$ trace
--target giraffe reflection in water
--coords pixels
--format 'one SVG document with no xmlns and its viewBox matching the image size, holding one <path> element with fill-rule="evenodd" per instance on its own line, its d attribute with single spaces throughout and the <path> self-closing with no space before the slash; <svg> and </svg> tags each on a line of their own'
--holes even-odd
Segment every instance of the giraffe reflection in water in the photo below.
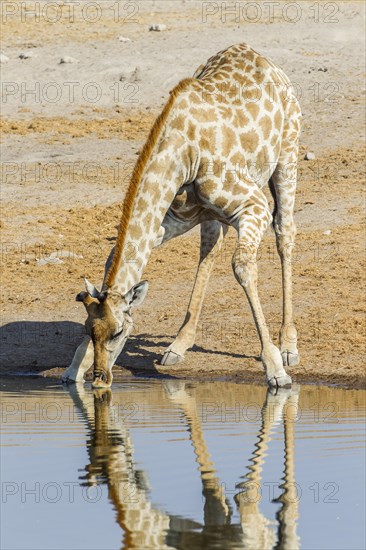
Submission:
<svg viewBox="0 0 366 550">
<path fill-rule="evenodd" d="M 171 404 L 183 413 L 196 458 L 202 484 L 204 523 L 168 514 L 152 504 L 149 498 L 149 485 L 144 471 L 136 469 L 133 457 L 133 447 L 126 421 L 120 418 L 112 402 L 112 391 L 108 389 L 89 391 L 81 385 L 70 386 L 69 390 L 75 405 L 82 413 L 87 423 L 90 436 L 86 443 L 90 462 L 86 467 L 83 483 L 89 486 L 107 484 L 109 498 L 116 512 L 116 520 L 123 532 L 122 549 L 166 549 L 171 548 L 192 550 L 205 548 L 246 549 L 250 550 L 269 549 L 297 550 L 301 544 L 296 533 L 298 506 L 294 468 L 294 413 L 297 409 L 298 396 L 297 389 L 268 390 L 261 412 L 261 424 L 248 470 L 237 485 L 234 499 L 239 515 L 239 523 L 232 523 L 233 510 L 225 494 L 224 485 L 218 478 L 205 441 L 201 419 L 197 410 L 196 399 L 186 391 L 184 381 L 164 381 L 165 396 Z M 284 427 L 284 475 L 280 487 L 283 493 L 275 500 L 279 505 L 275 521 L 271 521 L 260 512 L 261 475 L 273 428 L 281 422 Z"/>
</svg>

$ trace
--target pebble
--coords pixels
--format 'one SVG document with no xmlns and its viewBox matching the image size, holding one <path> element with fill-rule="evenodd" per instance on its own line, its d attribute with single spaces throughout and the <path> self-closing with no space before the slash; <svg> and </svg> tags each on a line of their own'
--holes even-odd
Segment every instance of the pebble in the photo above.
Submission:
<svg viewBox="0 0 366 550">
<path fill-rule="evenodd" d="M 319 68 L 312 66 L 311 65 L 308 72 L 309 74 L 314 71 L 323 72 L 327 72 L 328 70 L 328 68 L 326 67 L 317 67 Z"/>
<path fill-rule="evenodd" d="M 78 60 L 70 56 L 65 56 L 60 59 L 60 64 L 69 63 L 78 63 Z"/>
<path fill-rule="evenodd" d="M 153 24 L 149 26 L 149 31 L 153 31 L 160 32 L 166 30 L 166 28 L 167 28 L 165 24 Z"/>
<path fill-rule="evenodd" d="M 311 152 L 307 152 L 304 157 L 305 160 L 315 160 L 316 158 L 315 154 Z"/>
<path fill-rule="evenodd" d="M 34 57 L 34 53 L 32 51 L 28 51 L 30 52 L 21 53 L 19 56 L 20 59 L 29 59 Z"/>
<path fill-rule="evenodd" d="M 325 230 L 323 233 L 323 235 L 329 235 L 333 232 L 330 230 Z"/>
<path fill-rule="evenodd" d="M 126 37 L 121 36 L 117 39 L 121 42 L 124 43 L 131 42 L 131 39 L 130 39 Z"/>
<path fill-rule="evenodd" d="M 8 62 L 9 60 L 9 59 L 6 55 L 2 54 L 0 54 L 0 63 L 3 64 Z"/>
</svg>

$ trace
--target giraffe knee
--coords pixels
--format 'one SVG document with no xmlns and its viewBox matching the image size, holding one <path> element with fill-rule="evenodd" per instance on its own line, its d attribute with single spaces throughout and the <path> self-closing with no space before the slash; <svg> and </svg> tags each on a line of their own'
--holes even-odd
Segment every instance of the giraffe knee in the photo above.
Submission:
<svg viewBox="0 0 366 550">
<path fill-rule="evenodd" d="M 297 233 L 297 229 L 294 221 L 292 216 L 286 219 L 283 215 L 276 214 L 274 220 L 273 225 L 277 238 L 290 238 L 294 239 Z"/>
<path fill-rule="evenodd" d="M 248 287 L 251 283 L 256 281 L 257 275 L 257 259 L 256 261 L 258 246 L 252 243 L 242 243 L 237 246 L 232 259 L 232 266 L 235 277 L 240 284 L 244 287 Z"/>
<path fill-rule="evenodd" d="M 275 223 L 276 242 L 278 251 L 279 254 L 284 257 L 288 257 L 292 255 L 293 249 L 295 245 L 296 229 L 295 223 L 291 222 L 285 225 L 283 224 L 279 225 Z"/>
</svg>

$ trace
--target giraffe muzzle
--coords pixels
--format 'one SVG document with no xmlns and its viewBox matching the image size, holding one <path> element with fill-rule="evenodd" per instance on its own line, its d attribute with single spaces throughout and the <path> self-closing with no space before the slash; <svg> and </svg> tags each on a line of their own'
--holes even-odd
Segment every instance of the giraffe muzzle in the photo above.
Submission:
<svg viewBox="0 0 366 550">
<path fill-rule="evenodd" d="M 94 372 L 94 378 L 92 383 L 92 387 L 96 389 L 109 388 L 112 384 L 113 377 L 111 371 L 97 370 L 95 371 Z"/>
</svg>

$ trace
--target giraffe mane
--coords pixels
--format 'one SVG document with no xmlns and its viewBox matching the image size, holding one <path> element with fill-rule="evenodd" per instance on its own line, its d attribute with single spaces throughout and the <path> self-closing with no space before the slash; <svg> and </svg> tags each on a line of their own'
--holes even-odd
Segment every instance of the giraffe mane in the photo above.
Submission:
<svg viewBox="0 0 366 550">
<path fill-rule="evenodd" d="M 176 98 L 179 93 L 196 79 L 191 78 L 186 78 L 181 81 L 171 90 L 169 98 L 162 111 L 155 121 L 151 129 L 148 137 L 138 158 L 134 167 L 128 188 L 123 201 L 121 218 L 112 263 L 105 279 L 105 285 L 110 288 L 115 280 L 121 260 L 129 223 L 133 211 L 134 201 L 147 163 L 151 157 L 152 153 Z"/>
</svg>

